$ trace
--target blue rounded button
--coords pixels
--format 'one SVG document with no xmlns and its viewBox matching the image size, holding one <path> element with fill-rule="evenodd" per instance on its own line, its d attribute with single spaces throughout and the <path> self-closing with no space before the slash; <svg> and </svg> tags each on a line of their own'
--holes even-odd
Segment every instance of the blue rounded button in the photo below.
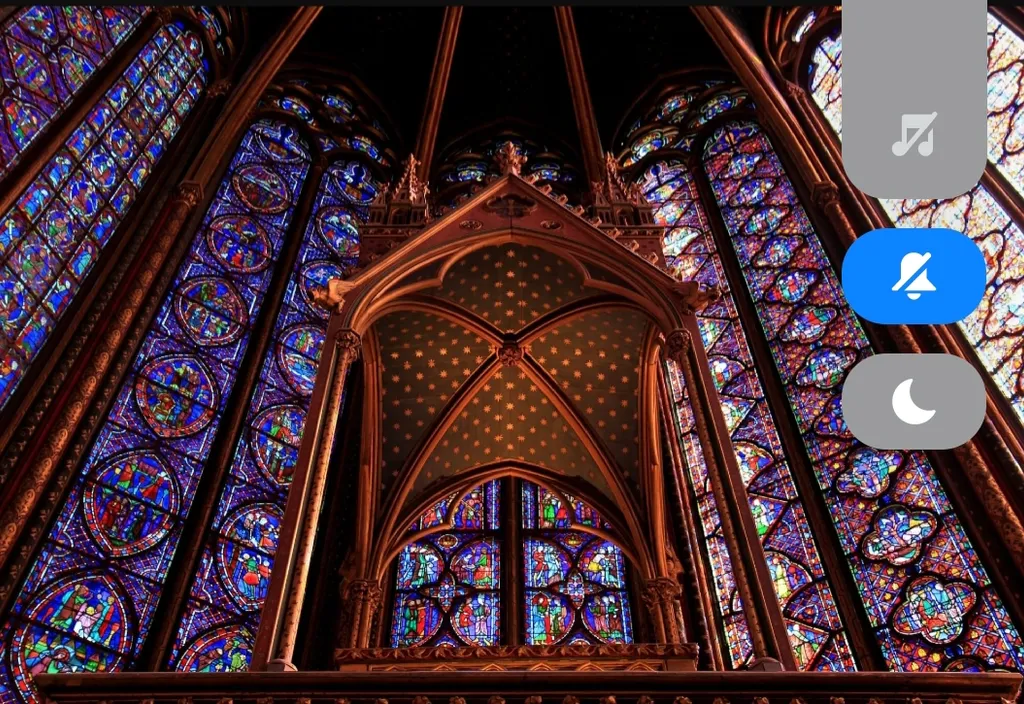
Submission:
<svg viewBox="0 0 1024 704">
<path fill-rule="evenodd" d="M 986 284 L 986 266 L 983 254 L 970 238 L 954 230 L 935 228 L 878 229 L 862 236 L 849 248 L 842 265 L 842 281 L 844 292 L 854 311 L 867 320 L 881 324 L 946 324 L 961 321 L 975 310 L 983 298 Z"/>
</svg>

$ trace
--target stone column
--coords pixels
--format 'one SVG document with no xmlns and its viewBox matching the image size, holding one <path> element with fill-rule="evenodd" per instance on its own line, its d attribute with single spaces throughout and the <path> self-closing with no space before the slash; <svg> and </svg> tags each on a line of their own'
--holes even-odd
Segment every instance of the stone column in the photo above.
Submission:
<svg viewBox="0 0 1024 704">
<path fill-rule="evenodd" d="M 344 329 L 336 332 L 330 349 L 325 348 L 304 429 L 298 462 L 296 466 L 284 516 L 270 585 L 254 647 L 251 670 L 295 670 L 292 661 L 306 590 L 315 537 L 322 509 L 324 491 L 348 371 L 360 355 L 361 338 L 354 330 Z"/>
</svg>

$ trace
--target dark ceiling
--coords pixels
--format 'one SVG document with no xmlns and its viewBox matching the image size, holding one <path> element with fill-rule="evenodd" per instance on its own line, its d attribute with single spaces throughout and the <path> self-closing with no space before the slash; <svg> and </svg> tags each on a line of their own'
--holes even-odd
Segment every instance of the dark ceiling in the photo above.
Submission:
<svg viewBox="0 0 1024 704">
<path fill-rule="evenodd" d="M 474 128 L 492 122 L 513 121 L 533 123 L 576 150 L 580 150 L 569 87 L 552 7 L 468 7 L 464 9 L 438 136 L 437 150 Z M 315 55 L 356 75 L 379 100 L 398 128 L 402 144 L 393 145 L 399 153 L 412 150 L 422 115 L 443 14 L 443 6 L 412 8 L 338 6 L 325 8 L 297 49 L 297 54 Z M 686 67 L 726 66 L 723 58 L 687 7 L 576 7 L 573 11 L 585 67 L 602 141 L 606 149 L 633 102 L 661 75 Z M 250 9 L 250 45 L 262 45 L 293 10 L 284 6 Z M 764 9 L 754 8 L 740 18 L 752 34 L 759 32 Z"/>
<path fill-rule="evenodd" d="M 689 8 L 684 6 L 646 7 L 591 7 L 573 7 L 584 63 L 602 142 L 606 150 L 619 146 L 610 144 L 618 127 L 635 101 L 660 75 L 690 67 L 726 67 L 725 60 Z"/>
</svg>

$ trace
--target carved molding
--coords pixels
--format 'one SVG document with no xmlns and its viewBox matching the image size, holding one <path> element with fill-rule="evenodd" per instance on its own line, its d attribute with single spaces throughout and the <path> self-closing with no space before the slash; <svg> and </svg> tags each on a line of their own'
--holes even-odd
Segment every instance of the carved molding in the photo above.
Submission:
<svg viewBox="0 0 1024 704">
<path fill-rule="evenodd" d="M 820 208 L 827 210 L 830 206 L 839 204 L 839 189 L 832 181 L 818 181 L 813 184 L 811 194 L 813 202 Z"/>
<path fill-rule="evenodd" d="M 692 659 L 697 657 L 698 649 L 697 644 L 683 643 L 679 644 L 614 644 L 592 645 L 531 646 L 420 647 L 394 649 L 390 648 L 343 648 L 335 651 L 335 663 L 402 663 L 432 661 L 446 662 L 472 660 L 532 659 L 581 658 L 586 659 L 609 658 L 643 658 L 658 659 L 671 658 Z"/>
<path fill-rule="evenodd" d="M 506 218 L 515 219 L 521 218 L 532 213 L 537 208 L 538 203 L 532 199 L 521 196 L 517 194 L 506 194 L 489 199 L 483 208 L 487 211 Z"/>
</svg>

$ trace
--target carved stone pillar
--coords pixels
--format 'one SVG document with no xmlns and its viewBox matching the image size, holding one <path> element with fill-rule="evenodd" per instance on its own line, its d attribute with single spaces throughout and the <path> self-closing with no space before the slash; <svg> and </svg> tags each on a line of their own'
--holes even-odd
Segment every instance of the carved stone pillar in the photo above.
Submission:
<svg viewBox="0 0 1024 704">
<path fill-rule="evenodd" d="M 656 635 L 659 643 L 674 644 L 683 642 L 683 627 L 679 602 L 682 592 L 681 587 L 675 579 L 668 577 L 658 577 L 646 581 L 643 586 L 642 599 L 650 614 L 655 627 Z"/>
<path fill-rule="evenodd" d="M 254 647 L 251 670 L 295 670 L 292 661 L 306 590 L 315 537 L 321 513 L 330 457 L 332 453 L 345 383 L 351 365 L 358 359 L 361 349 L 361 337 L 350 328 L 336 331 L 331 349 L 324 352 L 303 434 L 303 439 L 288 498 L 270 585 Z M 339 311 L 344 300 L 326 302 Z"/>
<path fill-rule="evenodd" d="M 674 330 L 666 336 L 665 355 L 681 368 L 690 396 L 695 424 L 720 516 L 723 536 L 732 559 L 735 581 L 749 628 L 754 658 L 779 658 L 789 670 L 796 667 L 783 619 L 748 505 L 736 459 L 732 449 L 720 402 L 708 369 L 708 361 L 702 346 L 693 343 L 700 339 L 695 320 L 691 314 L 686 324 L 692 329 Z"/>
</svg>

